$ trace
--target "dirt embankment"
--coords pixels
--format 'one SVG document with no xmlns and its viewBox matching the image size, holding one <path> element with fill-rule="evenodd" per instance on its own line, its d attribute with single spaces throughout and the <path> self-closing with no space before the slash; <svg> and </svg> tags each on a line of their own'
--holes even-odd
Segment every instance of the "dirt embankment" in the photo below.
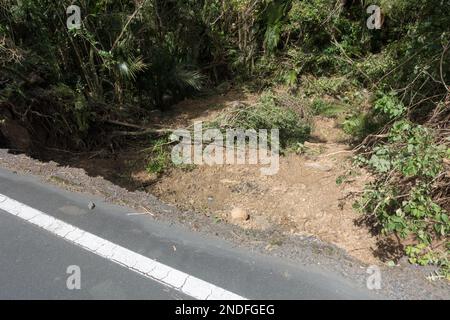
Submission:
<svg viewBox="0 0 450 320">
<path fill-rule="evenodd" d="M 10 154 L 5 150 L 0 151 L 0 167 L 40 176 L 48 182 L 70 190 L 98 195 L 111 202 L 135 208 L 138 212 L 146 212 L 155 218 L 173 223 L 181 223 L 193 230 L 204 232 L 226 239 L 236 244 L 290 259 L 301 264 L 314 264 L 341 273 L 363 285 L 367 276 L 364 265 L 377 264 L 383 267 L 384 293 L 394 298 L 441 298 L 449 295 L 445 284 L 427 282 L 426 277 L 432 270 L 418 269 L 402 260 L 397 268 L 385 266 L 387 252 L 366 226 L 357 223 L 361 215 L 352 209 L 353 195 L 362 190 L 363 186 L 370 178 L 369 174 L 351 167 L 352 149 L 344 142 L 346 138 L 334 119 L 315 117 L 312 141 L 304 144 L 298 153 L 293 152 L 281 157 L 279 173 L 273 176 L 261 176 L 260 167 L 247 165 L 197 166 L 188 169 L 175 167 L 158 176 L 150 174 L 145 170 L 149 155 L 144 152 L 148 147 L 148 142 L 133 143 L 130 148 L 112 153 L 107 150 L 78 154 L 54 150 L 38 161 L 27 156 Z M 186 101 L 176 107 L 171 115 L 161 116 L 159 124 L 173 128 L 186 127 L 198 120 L 210 120 L 225 108 L 232 107 L 236 102 L 253 103 L 257 97 L 240 93 L 232 93 L 227 95 L 191 101 Z"/>
<path fill-rule="evenodd" d="M 250 165 L 237 165 L 197 166 L 190 168 L 172 168 L 160 175 L 149 174 L 146 170 L 148 155 L 144 152 L 145 144 L 109 155 L 105 152 L 81 154 L 54 153 L 47 158 L 83 169 L 91 176 L 101 176 L 130 190 L 139 190 L 149 192 L 165 202 L 177 206 L 180 210 L 196 212 L 211 218 L 218 223 L 231 223 L 248 230 L 267 230 L 275 227 L 281 232 L 296 235 L 313 236 L 344 249 L 352 256 L 366 263 L 381 263 L 380 256 L 377 249 L 377 238 L 371 234 L 367 227 L 356 223 L 360 215 L 352 209 L 352 194 L 361 190 L 368 177 L 366 173 L 351 167 L 349 159 L 352 155 L 351 148 L 345 142 L 346 137 L 334 119 L 316 116 L 313 121 L 313 134 L 310 142 L 305 143 L 297 152 L 291 152 L 280 158 L 279 172 L 272 176 L 261 175 L 260 166 Z M 214 119 L 219 113 L 240 103 L 251 104 L 258 99 L 257 95 L 232 91 L 225 95 L 185 101 L 175 106 L 170 114 L 163 115 L 157 119 L 157 125 L 174 129 L 189 127 L 196 121 L 205 121 Z M 244 218 L 232 218 L 233 210 L 241 212 Z"/>
<path fill-rule="evenodd" d="M 378 264 L 387 259 L 385 250 L 378 250 L 378 240 L 366 226 L 356 223 L 361 216 L 352 209 L 353 194 L 362 190 L 369 177 L 365 172 L 352 167 L 350 159 L 353 154 L 349 145 L 345 143 L 346 137 L 334 118 L 314 117 L 311 141 L 280 157 L 280 167 L 278 173 L 272 176 L 261 175 L 259 165 L 236 165 L 194 166 L 189 168 L 173 167 L 158 175 L 147 173 L 146 166 L 150 156 L 145 151 L 149 143 L 140 141 L 123 150 L 100 150 L 96 152 L 75 154 L 58 150 L 51 150 L 40 158 L 83 169 L 91 176 L 101 176 L 131 191 L 138 190 L 150 193 L 167 203 L 174 205 L 184 211 L 191 211 L 211 218 L 218 223 L 231 223 L 248 230 L 262 231 L 274 228 L 286 234 L 315 237 L 344 249 L 350 255 L 366 263 Z M 240 104 L 254 104 L 258 99 L 258 95 L 245 93 L 241 91 L 231 91 L 226 94 L 194 100 L 187 100 L 175 106 L 170 113 L 156 116 L 154 125 L 174 129 L 190 127 L 195 121 L 213 120 L 221 113 Z M 240 218 L 233 217 L 232 211 L 239 212 Z"/>
</svg>

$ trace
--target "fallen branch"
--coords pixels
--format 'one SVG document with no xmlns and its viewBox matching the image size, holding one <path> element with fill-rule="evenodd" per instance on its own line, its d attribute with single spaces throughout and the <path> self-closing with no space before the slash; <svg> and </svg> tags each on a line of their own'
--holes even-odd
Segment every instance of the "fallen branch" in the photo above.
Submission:
<svg viewBox="0 0 450 320">
<path fill-rule="evenodd" d="M 171 129 L 149 129 L 151 128 L 141 131 L 115 131 L 110 134 L 110 137 L 125 136 L 138 136 L 152 134 L 165 134 L 173 132 L 173 130 Z"/>
<path fill-rule="evenodd" d="M 133 124 L 116 120 L 103 120 L 103 122 L 104 122 L 116 125 L 132 128 L 144 130 L 150 129 L 150 128 L 142 126 L 135 124 Z M 153 124 L 151 125 L 157 127 L 161 128 L 161 125 L 155 124 Z M 163 128 L 161 129 L 172 130 L 173 132 L 173 129 L 167 128 Z"/>
<path fill-rule="evenodd" d="M 162 128 L 158 129 L 145 127 L 139 125 L 133 124 L 128 123 L 115 120 L 104 120 L 104 122 L 112 124 L 141 130 L 142 131 L 113 131 L 110 135 L 111 139 L 112 137 L 123 136 L 138 136 L 150 134 L 165 134 L 173 132 L 173 129 L 167 128 Z"/>
</svg>

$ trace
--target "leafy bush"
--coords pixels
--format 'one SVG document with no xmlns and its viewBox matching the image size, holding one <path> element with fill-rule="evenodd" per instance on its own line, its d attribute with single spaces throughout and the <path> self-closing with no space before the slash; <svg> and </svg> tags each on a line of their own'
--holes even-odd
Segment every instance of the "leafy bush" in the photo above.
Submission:
<svg viewBox="0 0 450 320">
<path fill-rule="evenodd" d="M 155 174 L 160 174 L 164 172 L 172 164 L 170 154 L 167 149 L 167 139 L 160 139 L 156 141 L 151 149 L 151 157 L 147 165 L 147 172 Z"/>
<path fill-rule="evenodd" d="M 398 100 L 394 94 L 389 95 L 385 95 L 383 94 L 380 98 L 375 101 L 374 107 L 374 111 L 380 114 L 382 114 L 386 116 L 390 119 L 394 119 L 402 115 L 405 111 L 406 110 L 403 104 Z"/>
<path fill-rule="evenodd" d="M 358 206 L 367 216 L 374 217 L 381 227 L 383 233 L 387 235 L 394 234 L 415 243 L 406 247 L 406 252 L 412 263 L 429 264 L 436 264 L 442 266 L 442 270 L 448 277 L 448 236 L 450 232 L 450 226 L 449 213 L 439 205 L 435 190 L 437 181 L 444 170 L 444 159 L 450 157 L 450 149 L 441 144 L 437 144 L 432 130 L 405 120 L 401 120 L 394 123 L 389 133 L 387 143 L 375 147 L 370 157 L 366 158 L 359 157 L 358 160 L 369 167 L 379 178 L 373 183 L 368 186 Z"/>
<path fill-rule="evenodd" d="M 354 138 L 357 141 L 363 140 L 364 138 L 380 129 L 380 125 L 376 122 L 373 116 L 369 111 L 369 113 L 356 111 L 349 115 L 342 125 L 344 132 L 348 134 Z"/>
<path fill-rule="evenodd" d="M 373 107 L 369 110 L 354 110 L 343 123 L 343 128 L 346 133 L 352 135 L 357 140 L 361 140 L 371 134 L 375 133 L 392 121 L 404 115 L 406 108 L 398 99 L 394 93 L 386 94 L 378 92 L 373 103 Z"/>
</svg>

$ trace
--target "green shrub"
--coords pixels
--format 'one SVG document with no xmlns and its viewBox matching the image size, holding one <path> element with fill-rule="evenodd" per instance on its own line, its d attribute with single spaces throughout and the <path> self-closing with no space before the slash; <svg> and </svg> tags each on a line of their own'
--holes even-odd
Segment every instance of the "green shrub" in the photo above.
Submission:
<svg viewBox="0 0 450 320">
<path fill-rule="evenodd" d="M 351 136 L 356 140 L 362 140 L 368 135 L 377 131 L 381 127 L 374 119 L 372 113 L 357 112 L 348 116 L 348 118 L 344 121 L 342 126 L 345 133 Z"/>
<path fill-rule="evenodd" d="M 393 93 L 387 94 L 380 92 L 376 94 L 376 99 L 374 100 L 372 109 L 365 111 L 354 111 L 353 114 L 349 115 L 343 123 L 343 128 L 346 133 L 356 138 L 356 140 L 361 140 L 370 134 L 376 133 L 390 122 L 404 115 L 406 108 Z"/>
<path fill-rule="evenodd" d="M 151 158 L 148 163 L 146 168 L 147 172 L 155 174 L 160 174 L 164 172 L 167 168 L 171 166 L 172 162 L 171 161 L 170 154 L 166 147 L 167 139 L 158 139 L 155 143 L 151 149 L 152 153 Z"/>
<path fill-rule="evenodd" d="M 357 206 L 367 215 L 375 217 L 382 228 L 382 232 L 387 235 L 395 234 L 404 239 L 413 239 L 416 244 L 407 247 L 406 252 L 411 262 L 422 264 L 434 264 L 442 267 L 442 271 L 448 276 L 448 257 L 449 251 L 446 243 L 450 232 L 450 223 L 448 212 L 436 203 L 433 191 L 435 179 L 444 171 L 443 162 L 444 158 L 449 156 L 449 149 L 445 146 L 436 143 L 433 131 L 405 120 L 395 122 L 389 133 L 387 143 L 375 147 L 370 157 L 366 158 L 357 158 L 360 162 L 368 166 L 378 177 L 375 182 L 368 185 L 362 198 Z M 437 242 L 442 244 L 436 248 Z"/>
<path fill-rule="evenodd" d="M 385 116 L 390 119 L 395 119 L 402 115 L 406 110 L 404 106 L 398 99 L 394 94 L 387 95 L 382 93 L 380 97 L 375 102 L 374 107 L 374 111 Z"/>
</svg>

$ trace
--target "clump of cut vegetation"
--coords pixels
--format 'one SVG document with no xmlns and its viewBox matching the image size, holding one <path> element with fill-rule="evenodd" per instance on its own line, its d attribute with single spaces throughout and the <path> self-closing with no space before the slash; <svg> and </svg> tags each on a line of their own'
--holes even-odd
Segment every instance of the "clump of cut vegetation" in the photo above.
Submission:
<svg viewBox="0 0 450 320">
<path fill-rule="evenodd" d="M 353 86 L 350 83 L 349 79 L 343 77 L 324 76 L 316 78 L 306 77 L 302 78 L 303 82 L 302 88 L 307 95 L 319 95 L 338 96 L 342 96 L 353 89 L 354 90 Z"/>
<path fill-rule="evenodd" d="M 244 105 L 226 111 L 213 122 L 209 126 L 225 129 L 229 128 L 234 129 L 256 129 L 254 130 L 264 129 L 268 130 L 275 129 L 279 129 L 280 144 L 282 148 L 287 148 L 295 144 L 307 140 L 311 132 L 311 126 L 306 112 L 297 99 L 282 94 L 278 95 L 271 92 L 265 92 L 261 97 L 259 102 L 249 106 Z"/>
</svg>

